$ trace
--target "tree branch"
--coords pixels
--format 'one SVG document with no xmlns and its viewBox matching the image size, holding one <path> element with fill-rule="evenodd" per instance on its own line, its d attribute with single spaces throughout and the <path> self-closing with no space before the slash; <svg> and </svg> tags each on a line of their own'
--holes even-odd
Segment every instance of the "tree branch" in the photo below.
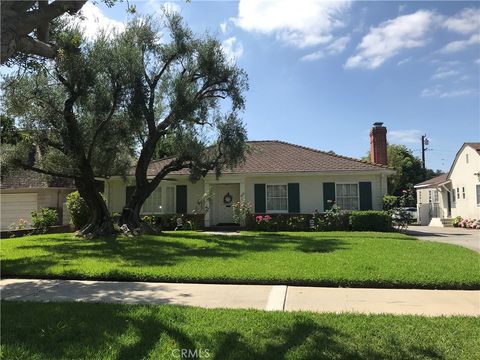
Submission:
<svg viewBox="0 0 480 360">
<path fill-rule="evenodd" d="M 16 28 L 18 36 L 21 37 L 30 33 L 35 29 L 49 23 L 53 19 L 67 12 L 71 14 L 78 12 L 87 0 L 56 0 L 46 6 L 39 7 L 39 9 L 30 11 L 26 13 L 18 19 L 19 24 Z"/>
<path fill-rule="evenodd" d="M 69 174 L 61 173 L 56 172 L 43 169 L 37 167 L 22 163 L 17 163 L 18 166 L 25 170 L 29 170 L 35 172 L 43 174 L 57 177 L 68 178 L 77 180 L 81 180 L 82 178 L 81 177 Z"/>
<path fill-rule="evenodd" d="M 34 38 L 30 36 L 24 36 L 19 38 L 17 42 L 17 48 L 16 46 L 17 51 L 23 53 L 36 55 L 48 58 L 52 58 L 55 57 L 57 49 L 55 45 L 45 43 Z"/>
<path fill-rule="evenodd" d="M 93 137 L 88 151 L 87 160 L 89 161 L 91 160 L 94 147 L 96 140 L 98 136 L 105 126 L 112 118 L 114 114 L 117 107 L 118 101 L 119 99 L 120 87 L 117 82 L 117 84 L 114 89 L 113 96 L 112 105 L 110 109 L 109 113 L 106 118 L 102 121 L 101 121 L 96 130 Z"/>
</svg>

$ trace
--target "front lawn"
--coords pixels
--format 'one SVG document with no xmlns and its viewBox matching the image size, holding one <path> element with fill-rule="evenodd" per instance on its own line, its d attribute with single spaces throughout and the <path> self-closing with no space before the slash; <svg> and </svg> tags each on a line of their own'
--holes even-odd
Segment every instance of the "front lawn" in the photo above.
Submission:
<svg viewBox="0 0 480 360">
<path fill-rule="evenodd" d="M 187 358 L 214 359 L 384 359 L 480 359 L 480 319 L 463 317 L 435 318 L 407 316 L 268 312 L 253 310 L 217 310 L 174 306 L 153 306 L 65 303 L 3 302 L 1 322 L 2 333 L 1 352 L 4 359 L 34 359 L 38 360 L 71 359 L 180 359 L 182 348 L 191 355 L 197 350 L 197 357 L 191 356 Z"/>
<path fill-rule="evenodd" d="M 3 277 L 94 279 L 187 282 L 240 283 L 256 283 L 362 287 L 435 288 L 465 289 L 480 288 L 480 254 L 458 246 L 420 241 L 406 235 L 395 233 L 328 232 L 320 233 L 244 233 L 240 236 L 225 236 L 191 232 L 168 232 L 161 236 L 143 236 L 135 238 L 119 238 L 115 241 L 89 240 L 75 237 L 71 234 L 53 234 L 1 240 L 1 268 Z"/>
</svg>

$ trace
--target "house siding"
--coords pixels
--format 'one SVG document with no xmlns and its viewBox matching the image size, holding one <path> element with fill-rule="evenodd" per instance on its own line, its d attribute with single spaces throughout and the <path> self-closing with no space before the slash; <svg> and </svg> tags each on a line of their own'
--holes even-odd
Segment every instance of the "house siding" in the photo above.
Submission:
<svg viewBox="0 0 480 360">
<path fill-rule="evenodd" d="M 254 203 L 254 184 L 258 183 L 273 184 L 278 184 L 299 183 L 300 195 L 300 213 L 312 213 L 316 210 L 324 212 L 323 189 L 323 182 L 346 183 L 372 182 L 372 206 L 374 210 L 382 210 L 383 197 L 386 193 L 386 185 L 382 191 L 382 178 L 380 174 L 364 175 L 356 175 L 352 174 L 338 175 L 328 175 L 313 175 L 271 176 L 247 177 L 245 180 L 245 195 L 248 202 Z"/>
<path fill-rule="evenodd" d="M 240 195 L 245 201 L 250 202 L 254 207 L 255 201 L 255 184 L 298 184 L 299 190 L 300 213 L 312 213 L 316 210 L 320 212 L 324 212 L 323 197 L 323 183 L 327 182 L 340 183 L 351 183 L 370 182 L 372 191 L 372 208 L 377 211 L 382 209 L 382 199 L 386 192 L 386 176 L 377 173 L 373 174 L 329 174 L 305 174 L 263 175 L 249 176 L 228 174 L 217 179 L 211 175 L 192 184 L 185 175 L 176 176 L 167 181 L 162 182 L 160 186 L 187 185 L 187 214 L 199 210 L 198 202 L 209 187 L 218 184 L 229 183 L 240 184 Z M 111 212 L 121 212 L 125 202 L 125 189 L 128 183 L 120 179 L 110 179 L 106 188 L 108 193 L 107 202 Z M 213 216 L 213 213 L 206 217 L 206 224 L 210 226 L 208 218 Z"/>
<path fill-rule="evenodd" d="M 469 146 L 465 146 L 463 150 L 459 154 L 454 167 L 451 172 L 450 177 L 452 188 L 456 190 L 458 187 L 460 191 L 460 198 L 456 197 L 455 205 L 452 205 L 452 217 L 460 216 L 464 218 L 471 218 L 480 219 L 480 208 L 476 202 L 476 185 L 480 184 L 478 178 L 479 177 L 473 174 L 480 172 L 480 155 L 474 149 Z M 465 199 L 463 198 L 463 194 L 462 188 L 465 188 Z M 466 157 L 468 154 L 468 164 L 466 161 Z"/>
<path fill-rule="evenodd" d="M 24 194 L 36 194 L 36 208 L 29 209 L 29 212 L 21 216 L 31 223 L 31 219 L 30 212 L 33 211 L 45 208 L 53 208 L 57 209 L 60 219 L 64 225 L 68 224 L 69 215 L 63 212 L 63 205 L 66 201 L 66 197 L 70 192 L 74 191 L 73 189 L 59 188 L 26 188 L 24 189 L 2 189 L 1 194 L 19 195 Z M 8 211 L 3 206 L 2 204 L 2 211 Z M 2 226 L 2 230 L 8 229 L 8 227 Z"/>
</svg>

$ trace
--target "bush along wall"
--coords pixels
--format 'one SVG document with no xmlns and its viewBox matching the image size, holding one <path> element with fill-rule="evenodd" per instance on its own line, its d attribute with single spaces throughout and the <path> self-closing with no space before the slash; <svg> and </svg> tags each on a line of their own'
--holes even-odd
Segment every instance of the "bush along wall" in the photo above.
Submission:
<svg viewBox="0 0 480 360">
<path fill-rule="evenodd" d="M 152 215 L 146 215 L 142 219 L 159 230 L 167 231 L 170 230 L 198 230 L 204 228 L 204 214 L 174 214 Z M 182 224 L 179 228 L 178 224 Z M 179 218 L 181 221 L 179 222 Z"/>
<path fill-rule="evenodd" d="M 375 231 L 384 232 L 393 230 L 391 216 L 385 211 L 349 211 L 334 209 L 324 213 L 308 214 L 252 214 L 247 217 L 246 226 L 246 230 L 261 231 L 360 231 Z"/>
<path fill-rule="evenodd" d="M 340 210 L 330 210 L 324 213 L 306 214 L 250 214 L 246 220 L 246 229 L 256 231 L 345 231 L 349 230 L 349 212 Z M 313 225 L 311 222 L 313 219 Z"/>
<path fill-rule="evenodd" d="M 390 215 L 385 211 L 376 211 L 371 210 L 367 211 L 355 211 L 351 212 L 349 219 L 351 231 L 382 231 L 380 232 L 392 231 L 392 219 Z"/>
</svg>

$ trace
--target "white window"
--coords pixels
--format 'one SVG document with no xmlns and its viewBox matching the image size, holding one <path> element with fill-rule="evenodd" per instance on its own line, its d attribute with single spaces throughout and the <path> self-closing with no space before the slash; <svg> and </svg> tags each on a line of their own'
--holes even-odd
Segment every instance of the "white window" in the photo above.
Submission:
<svg viewBox="0 0 480 360">
<path fill-rule="evenodd" d="M 161 187 L 157 187 L 150 195 L 146 200 L 142 207 L 141 213 L 144 214 L 155 214 L 162 213 L 162 189 Z"/>
<path fill-rule="evenodd" d="M 476 192 L 477 202 L 477 206 L 480 206 L 480 184 L 477 184 L 476 187 Z"/>
<path fill-rule="evenodd" d="M 439 197 L 438 190 L 433 190 L 433 201 L 434 203 L 438 203 L 439 201 Z"/>
<path fill-rule="evenodd" d="M 422 190 L 419 190 L 418 193 L 418 199 L 419 201 L 417 202 L 421 204 L 422 202 Z"/>
<path fill-rule="evenodd" d="M 350 210 L 359 210 L 358 184 L 336 184 L 336 203 L 341 209 Z"/>
<path fill-rule="evenodd" d="M 286 184 L 280 184 L 270 185 L 266 184 L 266 208 L 267 212 L 288 212 L 288 190 Z"/>
<path fill-rule="evenodd" d="M 455 191 L 453 188 L 450 192 L 450 197 L 453 203 L 455 203 L 456 200 Z"/>
<path fill-rule="evenodd" d="M 469 161 L 469 157 L 467 153 L 466 155 L 466 162 L 468 165 Z"/>
<path fill-rule="evenodd" d="M 458 187 L 456 188 L 457 194 L 457 199 L 460 199 L 460 192 Z"/>
<path fill-rule="evenodd" d="M 464 200 L 465 198 L 465 187 L 462 187 L 462 196 Z"/>
</svg>

